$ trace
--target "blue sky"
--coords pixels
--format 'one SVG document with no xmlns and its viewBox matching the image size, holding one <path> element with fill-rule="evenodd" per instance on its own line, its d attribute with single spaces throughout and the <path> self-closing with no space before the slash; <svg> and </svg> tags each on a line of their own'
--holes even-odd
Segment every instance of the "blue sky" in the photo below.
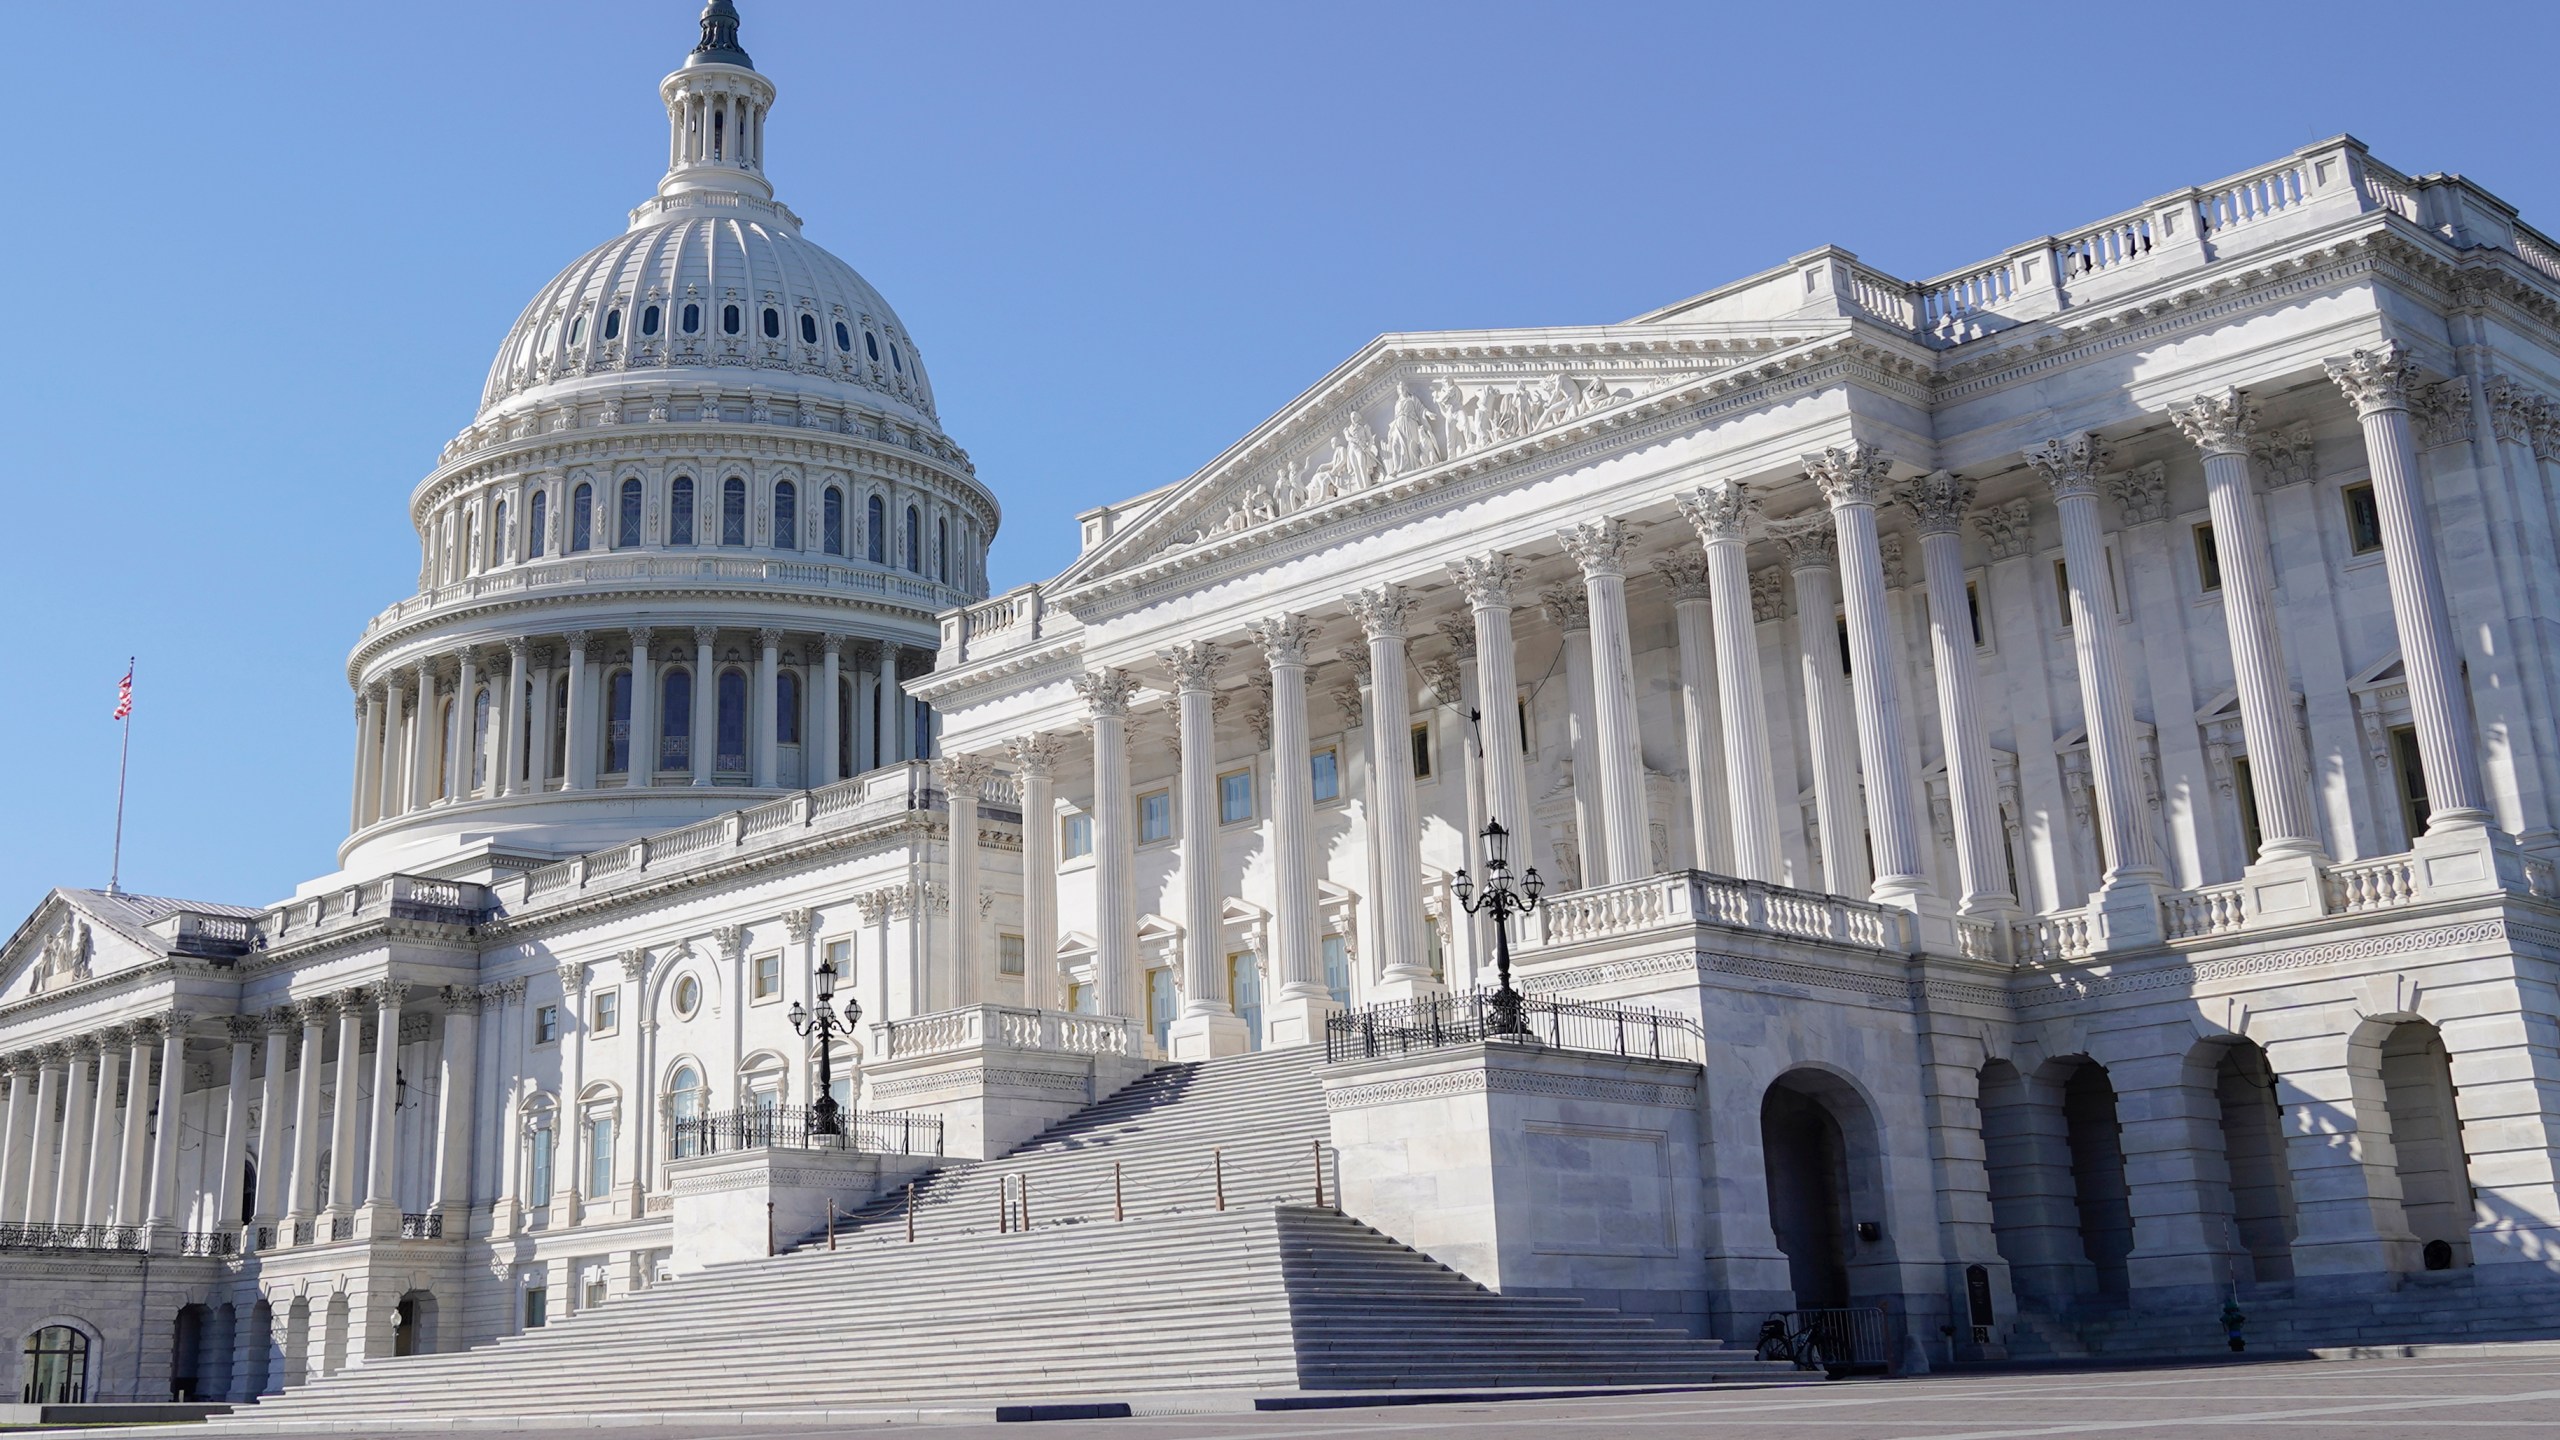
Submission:
<svg viewBox="0 0 2560 1440">
<path fill-rule="evenodd" d="M 746 45 L 780 88 L 767 168 L 814 237 L 879 286 L 923 345 L 947 425 L 1008 507 L 991 568 L 998 588 L 1046 575 L 1072 554 L 1072 512 L 1185 475 L 1380 331 L 1614 321 L 1833 242 L 1896 274 L 1924 277 L 2348 130 L 2404 171 L 2460 170 L 2560 231 L 2560 174 L 2547 119 L 2560 6 L 2468 4 L 2458 24 L 2403 5 L 2190 5 L 990 4 L 743 0 Z M 117 762 L 111 690 L 129 652 L 141 656 L 124 881 L 133 890 L 258 904 L 329 868 L 346 819 L 351 717 L 343 657 L 366 616 L 410 591 L 416 559 L 405 499 L 470 413 L 494 348 L 525 299 L 650 192 L 665 154 L 655 83 L 691 44 L 693 0 L 436 0 L 436 4 L 92 4 L 17 10 L 11 222 L 0 227 L 8 310 L 0 611 L 22 653 L 0 702 L 0 752 L 17 761 L 0 840 L 0 909 L 21 917 L 49 885 L 105 882 Z"/>
</svg>

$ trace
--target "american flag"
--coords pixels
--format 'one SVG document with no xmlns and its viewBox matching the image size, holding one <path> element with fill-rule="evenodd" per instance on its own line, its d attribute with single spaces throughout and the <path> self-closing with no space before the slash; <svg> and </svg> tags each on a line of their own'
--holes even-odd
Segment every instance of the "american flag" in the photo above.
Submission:
<svg viewBox="0 0 2560 1440">
<path fill-rule="evenodd" d="M 119 682 L 115 709 L 111 718 L 118 720 L 123 720 L 129 717 L 133 702 L 133 672 L 131 666 Z"/>
</svg>

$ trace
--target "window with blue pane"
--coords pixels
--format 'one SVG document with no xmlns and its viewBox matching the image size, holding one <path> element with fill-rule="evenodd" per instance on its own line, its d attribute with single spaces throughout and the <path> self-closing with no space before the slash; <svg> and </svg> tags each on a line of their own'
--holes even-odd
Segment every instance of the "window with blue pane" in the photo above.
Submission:
<svg viewBox="0 0 2560 1440">
<path fill-rule="evenodd" d="M 1093 820 L 1089 814 L 1079 813 L 1063 817 L 1060 823 L 1060 860 L 1070 860 L 1089 856 L 1093 849 Z"/>
<path fill-rule="evenodd" d="M 844 554 L 844 511 L 842 490 L 831 486 L 824 491 L 822 502 L 822 548 L 825 553 L 840 556 Z"/>
<path fill-rule="evenodd" d="M 1337 1004 L 1348 1005 L 1351 999 L 1351 978 L 1347 942 L 1344 936 L 1336 934 L 1322 937 L 1321 948 L 1324 982 L 1331 997 Z"/>
<path fill-rule="evenodd" d="M 1172 970 L 1168 966 L 1148 970 L 1146 1004 L 1148 1025 L 1160 1051 L 1169 1049 L 1170 1030 L 1177 1008 Z"/>
<path fill-rule="evenodd" d="M 883 500 L 875 495 L 866 499 L 866 558 L 872 563 L 885 563 L 885 509 Z"/>
<path fill-rule="evenodd" d="M 1340 798 L 1340 779 L 1338 753 L 1332 747 L 1312 753 L 1311 762 L 1312 799 L 1318 804 Z"/>
<path fill-rule="evenodd" d="M 685 771 L 691 764 L 692 677 L 689 671 L 671 668 L 664 676 L 661 685 L 659 769 Z"/>
<path fill-rule="evenodd" d="M 911 505 L 906 509 L 904 530 L 906 567 L 913 573 L 922 573 L 923 561 L 921 546 L 921 517 L 918 508 Z"/>
<path fill-rule="evenodd" d="M 671 484 L 668 544 L 673 545 L 692 545 L 695 537 L 695 483 L 690 476 L 677 476 Z"/>
<path fill-rule="evenodd" d="M 607 724 L 604 771 L 608 773 L 623 773 L 629 770 L 630 742 L 630 714 L 632 695 L 632 678 L 629 670 L 616 670 L 607 683 Z"/>
<path fill-rule="evenodd" d="M 644 336 L 654 336 L 659 333 L 661 326 L 661 307 L 654 303 L 647 306 L 642 313 L 641 331 Z"/>
<path fill-rule="evenodd" d="M 742 478 L 730 477 L 722 485 L 721 545 L 742 546 L 747 543 L 746 483 Z"/>
<path fill-rule="evenodd" d="M 774 546 L 781 549 L 797 549 L 796 485 L 789 481 L 783 481 L 776 484 L 774 498 Z"/>
<path fill-rule="evenodd" d="M 946 583 L 951 580 L 951 551 L 949 522 L 947 517 L 937 517 L 937 563 L 935 578 Z"/>
<path fill-rule="evenodd" d="M 490 735 L 493 713 L 493 697 L 488 687 L 478 687 L 475 692 L 472 717 L 472 749 L 468 784 L 475 790 L 487 783 L 489 763 Z"/>
<path fill-rule="evenodd" d="M 779 744 L 793 745 L 800 743 L 801 729 L 800 681 L 796 672 L 785 670 L 779 673 L 776 684 L 775 736 Z"/>
<path fill-rule="evenodd" d="M 1258 955 L 1252 951 L 1230 953 L 1228 957 L 1229 991 L 1234 1011 L 1245 1025 L 1249 1050 L 1259 1050 L 1262 1046 L 1263 1027 L 1262 1023 L 1263 1009 L 1262 978 Z"/>
<path fill-rule="evenodd" d="M 581 483 L 573 491 L 569 550 L 574 553 L 590 550 L 593 542 L 593 496 L 591 486 Z"/>
<path fill-rule="evenodd" d="M 531 499 L 529 509 L 530 516 L 527 551 L 528 558 L 541 558 L 546 554 L 547 546 L 548 496 L 546 491 L 536 490 Z"/>
<path fill-rule="evenodd" d="M 742 772 L 747 768 L 746 739 L 747 678 L 742 670 L 727 669 L 718 678 L 717 708 L 716 764 L 721 771 Z"/>
<path fill-rule="evenodd" d="M 616 543 L 618 547 L 630 547 L 640 544 L 643 509 L 643 483 L 635 477 L 624 481 L 621 488 Z"/>
<path fill-rule="evenodd" d="M 1145 845 L 1171 839 L 1173 832 L 1173 808 L 1169 791 L 1158 790 L 1141 795 L 1137 799 L 1138 822 L 1138 842 Z"/>
<path fill-rule="evenodd" d="M 1252 775 L 1250 771 L 1235 771 L 1220 776 L 1218 780 L 1220 818 L 1221 824 L 1233 824 L 1248 821 L 1254 818 Z"/>
</svg>

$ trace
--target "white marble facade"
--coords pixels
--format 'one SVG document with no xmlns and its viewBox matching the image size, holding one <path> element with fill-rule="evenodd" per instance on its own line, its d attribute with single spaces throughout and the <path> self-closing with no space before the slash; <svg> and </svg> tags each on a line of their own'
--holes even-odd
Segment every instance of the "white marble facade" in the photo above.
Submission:
<svg viewBox="0 0 2560 1440">
<path fill-rule="evenodd" d="M 1454 907 L 1451 880 L 1490 819 L 1514 830 L 1551 891 L 1515 943 L 1530 988 L 1693 1013 L 1707 1036 L 1691 1246 L 1665 1287 L 1724 1331 L 1791 1303 L 1883 1303 L 1920 1336 L 1966 1326 L 1968 1268 L 1990 1276 L 1997 1347 L 2020 1311 L 2191 1306 L 2220 1291 L 2354 1298 L 2415 1282 L 2557 1288 L 2560 914 L 2560 249 L 2468 180 L 2399 175 L 2345 137 L 1917 284 L 1829 248 L 1620 324 L 1382 336 L 1190 479 L 1084 515 L 1080 559 L 1055 579 L 985 597 L 996 501 L 940 427 L 913 339 L 861 277 L 804 239 L 762 173 L 770 82 L 751 68 L 724 0 L 668 79 L 669 173 L 629 229 L 546 286 L 505 340 L 476 417 L 415 491 L 419 592 L 369 621 L 349 661 L 356 749 L 340 868 L 263 907 L 56 890 L 0 952 L 0 1340 L 65 1326 L 95 1348 L 93 1395 L 262 1392 L 375 1355 L 472 1343 L 648 1285 L 676 1268 L 667 1175 L 677 1117 L 810 1099 L 818 1058 L 784 1018 L 832 958 L 868 1020 L 828 1059 L 865 1109 L 927 1107 L 927 1062 L 1008 1035 L 1078 1064 L 1319 1043 L 1329 1014 L 1483 983 L 1491 937 Z"/>
</svg>

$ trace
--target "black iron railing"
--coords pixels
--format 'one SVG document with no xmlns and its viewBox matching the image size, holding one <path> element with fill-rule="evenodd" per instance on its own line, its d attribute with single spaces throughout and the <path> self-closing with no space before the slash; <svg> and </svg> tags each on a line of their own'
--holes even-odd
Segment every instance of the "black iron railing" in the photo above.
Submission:
<svg viewBox="0 0 2560 1440">
<path fill-rule="evenodd" d="M 314 1243 L 316 1221 L 306 1219 L 293 1222 L 291 1228 L 292 1234 L 291 1243 L 297 1247 Z"/>
<path fill-rule="evenodd" d="M 144 1234 L 141 1227 L 94 1225 L 9 1224 L 0 1226 L 0 1249 L 35 1250 L 108 1250 L 137 1251 L 144 1248 Z"/>
<path fill-rule="evenodd" d="M 443 1238 L 444 1220 L 442 1211 L 424 1213 L 404 1212 L 401 1217 L 400 1228 L 400 1238 L 405 1240 L 424 1239 L 435 1240 Z"/>
<path fill-rule="evenodd" d="M 1382 1004 L 1336 1013 L 1326 1020 L 1327 1061 L 1381 1058 L 1491 1041 L 1542 1045 L 1556 1049 L 1703 1064 L 1705 1043 L 1698 1022 L 1684 1015 L 1637 1006 L 1535 995 L 1518 997 L 1515 1010 L 1497 1004 L 1495 992 L 1480 990 Z"/>
<path fill-rule="evenodd" d="M 1891 1371 L 1894 1354 L 1883 1310 L 1873 1307 L 1848 1307 L 1774 1312 L 1763 1322 L 1756 1350 L 1757 1358 L 1790 1360 L 1801 1370 L 1824 1370 L 1832 1379 L 1855 1374 L 1883 1374 Z"/>
<path fill-rule="evenodd" d="M 238 1253 L 240 1236 L 237 1230 L 215 1230 L 211 1231 L 187 1231 L 180 1234 L 178 1253 L 185 1256 L 212 1257 L 227 1257 Z"/>
<path fill-rule="evenodd" d="M 277 1225 L 260 1225 L 255 1228 L 253 1244 L 255 1249 L 262 1251 L 273 1249 L 277 1243 Z"/>
<path fill-rule="evenodd" d="M 331 1241 L 345 1241 L 354 1239 L 356 1231 L 355 1221 L 352 1215 L 330 1216 L 329 1227 L 329 1237 Z"/>
<path fill-rule="evenodd" d="M 833 1149 L 869 1153 L 938 1156 L 943 1153 L 943 1122 L 936 1116 L 898 1112 L 838 1111 L 841 1135 L 815 1134 L 815 1112 L 807 1106 L 775 1106 L 682 1117 L 673 1120 L 669 1134 L 670 1158 L 680 1159 L 756 1148 Z"/>
</svg>

